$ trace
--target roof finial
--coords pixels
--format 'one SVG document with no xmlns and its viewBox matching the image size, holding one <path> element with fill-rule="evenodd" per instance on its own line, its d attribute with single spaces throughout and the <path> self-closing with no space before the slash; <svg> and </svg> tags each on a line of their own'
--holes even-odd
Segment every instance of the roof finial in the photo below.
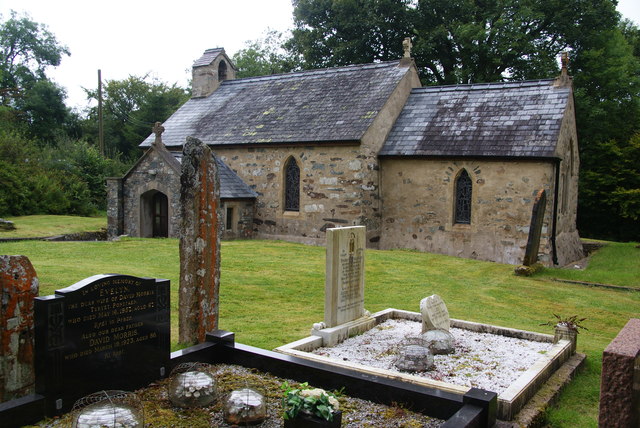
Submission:
<svg viewBox="0 0 640 428">
<path fill-rule="evenodd" d="M 404 53 L 403 58 L 411 58 L 411 50 L 412 46 L 411 39 L 410 37 L 406 37 L 403 41 L 402 45 Z"/>
<path fill-rule="evenodd" d="M 559 76 L 555 79 L 554 86 L 561 87 L 567 86 L 571 84 L 571 79 L 568 73 L 569 58 L 567 50 L 561 53 L 561 72 Z"/>
<path fill-rule="evenodd" d="M 153 143 L 153 145 L 158 146 L 162 145 L 161 134 L 164 132 L 165 128 L 163 127 L 161 122 L 155 122 L 154 126 L 153 126 L 152 130 L 155 135 L 155 139 Z"/>
<path fill-rule="evenodd" d="M 562 75 L 568 75 L 569 56 L 567 51 L 563 51 L 561 54 L 561 59 L 562 69 L 561 71 Z"/>
</svg>

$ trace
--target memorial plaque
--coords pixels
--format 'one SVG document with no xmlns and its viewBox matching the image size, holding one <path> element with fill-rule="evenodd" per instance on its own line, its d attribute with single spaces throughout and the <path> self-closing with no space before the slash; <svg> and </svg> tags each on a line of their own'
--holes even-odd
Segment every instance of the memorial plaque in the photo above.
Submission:
<svg viewBox="0 0 640 428">
<path fill-rule="evenodd" d="M 58 414 L 70 409 L 75 400 L 98 390 L 134 390 L 164 376 L 170 356 L 170 324 L 169 281 L 165 280 L 118 275 L 95 275 L 57 292 L 53 295 L 35 298 L 36 346 L 36 392 L 47 396 L 46 411 L 48 415 Z"/>
<path fill-rule="evenodd" d="M 325 294 L 325 323 L 327 327 L 331 327 L 355 320 L 364 316 L 364 270 L 365 236 L 366 228 L 362 226 L 327 229 L 326 271 Z"/>
<path fill-rule="evenodd" d="M 439 329 L 449 331 L 450 327 L 450 317 L 446 305 L 440 296 L 435 294 L 421 300 L 420 305 L 420 309 L 422 316 L 423 323 L 422 326 L 422 332 Z"/>
</svg>

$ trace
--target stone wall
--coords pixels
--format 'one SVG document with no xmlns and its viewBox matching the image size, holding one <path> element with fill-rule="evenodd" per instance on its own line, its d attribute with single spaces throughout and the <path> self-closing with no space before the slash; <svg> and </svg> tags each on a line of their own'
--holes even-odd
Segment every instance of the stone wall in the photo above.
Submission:
<svg viewBox="0 0 640 428">
<path fill-rule="evenodd" d="M 556 255 L 558 265 L 562 266 L 580 259 L 584 257 L 576 224 L 577 217 L 578 185 L 580 160 L 579 159 L 573 97 L 569 97 L 569 101 L 562 124 L 556 154 L 561 160 L 559 165 L 556 233 Z"/>
<path fill-rule="evenodd" d="M 484 160 L 410 159 L 396 160 L 387 158 L 382 161 L 382 195 L 384 216 L 380 249 L 406 248 L 461 257 L 513 264 L 521 264 L 526 246 L 533 204 L 538 190 L 544 188 L 549 196 L 540 243 L 539 260 L 548 266 L 551 262 L 551 246 L 549 241 L 553 204 L 554 163 L 518 162 Z M 464 167 L 472 180 L 472 204 L 470 224 L 453 224 L 454 212 L 455 179 Z"/>
<path fill-rule="evenodd" d="M 338 226 L 357 225 L 369 225 L 378 223 L 379 213 L 377 206 L 378 195 L 377 176 L 378 165 L 376 157 L 363 155 L 360 146 L 342 146 L 316 147 L 284 147 L 225 149 L 216 149 L 216 154 L 254 190 L 259 194 L 253 224 L 255 238 L 280 239 L 319 245 L 324 243 L 326 229 Z M 300 169 L 300 208 L 297 212 L 284 210 L 284 167 L 290 156 L 295 159 Z"/>
<path fill-rule="evenodd" d="M 250 239 L 253 235 L 253 231 L 255 214 L 255 204 L 254 200 L 222 200 L 224 224 L 222 238 L 226 240 L 239 239 Z M 231 213 L 231 218 L 228 217 Z"/>
</svg>

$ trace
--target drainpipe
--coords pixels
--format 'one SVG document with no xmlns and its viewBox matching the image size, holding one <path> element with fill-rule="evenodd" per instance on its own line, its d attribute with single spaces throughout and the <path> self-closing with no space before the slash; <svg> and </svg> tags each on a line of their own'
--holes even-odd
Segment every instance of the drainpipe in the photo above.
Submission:
<svg viewBox="0 0 640 428">
<path fill-rule="evenodd" d="M 555 166 L 555 179 L 554 192 L 553 203 L 552 226 L 551 237 L 550 237 L 552 249 L 552 261 L 554 265 L 558 264 L 556 240 L 557 221 L 558 201 L 559 182 L 560 174 L 560 166 L 561 160 L 556 158 L 554 168 Z"/>
</svg>

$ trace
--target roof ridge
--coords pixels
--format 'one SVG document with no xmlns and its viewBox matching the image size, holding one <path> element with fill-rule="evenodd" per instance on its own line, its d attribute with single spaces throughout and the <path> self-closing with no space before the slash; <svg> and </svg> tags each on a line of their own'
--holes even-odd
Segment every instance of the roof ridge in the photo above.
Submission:
<svg viewBox="0 0 640 428">
<path fill-rule="evenodd" d="M 440 92 L 462 90 L 494 90 L 510 88 L 530 87 L 537 86 L 550 86 L 556 79 L 537 79 L 535 80 L 531 80 L 511 82 L 490 82 L 482 83 L 460 84 L 433 86 L 427 86 L 419 88 L 413 88 L 411 92 Z"/>
<path fill-rule="evenodd" d="M 390 67 L 401 62 L 398 60 L 375 63 L 360 64 L 308 70 L 304 70 L 286 73 L 275 74 L 264 76 L 258 76 L 228 80 L 221 83 L 224 85 L 229 85 L 245 83 L 258 82 L 269 80 L 294 79 L 301 76 L 318 75 L 323 75 L 348 72 L 357 70 L 381 68 Z"/>
</svg>

